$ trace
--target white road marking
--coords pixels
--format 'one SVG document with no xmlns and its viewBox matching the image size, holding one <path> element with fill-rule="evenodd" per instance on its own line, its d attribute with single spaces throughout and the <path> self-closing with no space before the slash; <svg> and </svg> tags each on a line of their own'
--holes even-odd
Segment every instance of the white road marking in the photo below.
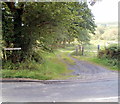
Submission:
<svg viewBox="0 0 120 104">
<path fill-rule="evenodd" d="M 118 102 L 118 97 L 116 96 L 114 97 L 110 97 L 98 98 L 92 98 L 80 100 L 83 102 L 83 101 L 88 102 Z"/>
</svg>

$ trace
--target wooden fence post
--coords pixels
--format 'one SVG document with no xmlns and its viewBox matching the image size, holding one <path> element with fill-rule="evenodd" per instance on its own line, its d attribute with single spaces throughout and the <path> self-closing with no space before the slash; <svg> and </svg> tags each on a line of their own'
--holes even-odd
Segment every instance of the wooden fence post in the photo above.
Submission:
<svg viewBox="0 0 120 104">
<path fill-rule="evenodd" d="M 78 55 L 78 47 L 76 45 L 76 55 Z"/>
<path fill-rule="evenodd" d="M 97 57 L 99 55 L 100 45 L 98 45 L 97 48 Z"/>
<path fill-rule="evenodd" d="M 82 45 L 82 55 L 84 55 L 84 47 Z"/>
<path fill-rule="evenodd" d="M 80 53 L 81 51 L 81 45 L 78 45 L 79 51 Z"/>
<path fill-rule="evenodd" d="M 100 45 L 98 45 L 98 52 L 100 49 Z"/>
<path fill-rule="evenodd" d="M 100 45 L 98 45 L 97 49 L 98 47 L 98 53 L 100 49 Z"/>
</svg>

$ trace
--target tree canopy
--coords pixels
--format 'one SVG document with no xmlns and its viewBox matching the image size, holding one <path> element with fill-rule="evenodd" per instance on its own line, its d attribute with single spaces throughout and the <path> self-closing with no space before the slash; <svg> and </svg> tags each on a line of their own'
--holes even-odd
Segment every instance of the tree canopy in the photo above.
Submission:
<svg viewBox="0 0 120 104">
<path fill-rule="evenodd" d="M 21 47 L 21 53 L 20 51 L 18 55 L 18 52 L 14 51 L 8 54 L 7 53 L 8 58 L 14 62 L 18 59 L 20 60 L 18 61 L 22 61 L 27 57 L 32 58 L 34 53 L 38 49 L 46 51 L 52 51 L 52 49 L 71 42 L 76 38 L 77 40 L 81 42 L 85 42 L 89 41 L 89 33 L 93 33 L 94 35 L 95 28 L 94 17 L 91 12 L 86 3 L 80 2 L 82 3 L 76 2 L 21 2 L 17 3 L 11 2 L 4 2 L 2 6 L 2 17 L 3 25 L 2 23 L 4 46 L 7 47 Z M 19 54 L 20 58 L 17 58 Z"/>
</svg>

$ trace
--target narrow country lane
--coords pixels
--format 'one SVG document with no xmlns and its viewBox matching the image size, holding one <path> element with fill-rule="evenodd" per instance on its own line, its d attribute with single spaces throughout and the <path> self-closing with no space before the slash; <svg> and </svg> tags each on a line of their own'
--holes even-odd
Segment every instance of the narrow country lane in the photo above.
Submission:
<svg viewBox="0 0 120 104">
<path fill-rule="evenodd" d="M 69 70 L 73 70 L 74 71 L 70 74 L 72 75 L 76 75 L 78 76 L 67 79 L 67 81 L 63 81 L 51 83 L 30 82 L 6 82 L 2 83 L 2 101 L 5 102 L 118 102 L 118 76 L 117 72 L 114 72 L 97 65 L 94 65 L 88 62 L 82 61 L 76 59 L 71 57 L 75 62 L 77 64 L 73 65 L 69 65 L 68 68 Z"/>
<path fill-rule="evenodd" d="M 60 83 L 44 84 L 37 82 L 23 82 L 15 83 L 17 82 L 11 83 L 3 83 L 2 88 L 2 101 L 5 102 L 55 102 L 53 101 L 58 102 L 118 102 L 118 84 L 117 80 L 108 80 L 110 81 L 105 81 L 87 82 L 74 82 Z"/>
<path fill-rule="evenodd" d="M 68 65 L 68 69 L 71 70 L 72 70 L 74 71 L 70 74 L 73 75 L 77 76 L 78 77 L 72 78 L 71 79 L 77 80 L 81 81 L 80 80 L 84 81 L 88 81 L 97 80 L 95 81 L 100 80 L 111 80 L 116 79 L 117 81 L 118 77 L 118 72 L 116 71 L 109 70 L 101 66 L 96 65 L 86 61 L 82 61 L 77 59 L 70 56 L 69 56 L 73 61 L 74 59 L 75 65 Z"/>
</svg>

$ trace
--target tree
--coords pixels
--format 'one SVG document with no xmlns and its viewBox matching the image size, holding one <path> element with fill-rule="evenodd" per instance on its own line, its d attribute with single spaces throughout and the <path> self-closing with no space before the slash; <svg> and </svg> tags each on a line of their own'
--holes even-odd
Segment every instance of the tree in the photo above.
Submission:
<svg viewBox="0 0 120 104">
<path fill-rule="evenodd" d="M 92 14 L 86 3 L 68 2 L 19 2 L 21 3 L 5 2 L 7 3 L 3 3 L 3 8 L 2 6 L 3 14 L 3 38 L 6 43 L 5 47 L 20 47 L 22 48 L 21 52 L 18 53 L 14 51 L 7 55 L 9 60 L 12 60 L 13 62 L 20 61 L 24 61 L 25 57 L 33 59 L 31 58 L 35 55 L 33 55 L 37 49 L 40 49 L 46 51 L 46 50 L 51 52 L 54 45 L 58 46 L 62 44 L 64 45 L 66 42 L 70 42 L 74 40 L 74 38 L 76 38 L 80 41 L 87 41 L 89 37 L 88 36 L 88 32 L 94 33 L 95 28 L 94 19 Z M 18 55 L 19 56 L 21 57 L 17 59 Z"/>
</svg>

